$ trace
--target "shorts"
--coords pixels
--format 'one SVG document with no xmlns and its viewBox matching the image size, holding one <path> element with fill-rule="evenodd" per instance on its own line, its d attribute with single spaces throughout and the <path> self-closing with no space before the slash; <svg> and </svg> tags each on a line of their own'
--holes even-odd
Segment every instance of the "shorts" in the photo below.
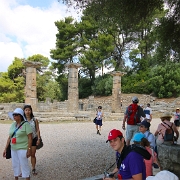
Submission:
<svg viewBox="0 0 180 180">
<path fill-rule="evenodd" d="M 180 125 L 180 120 L 175 120 L 174 123 L 176 127 L 179 127 Z"/>
<path fill-rule="evenodd" d="M 137 125 L 128 125 L 127 123 L 126 134 L 126 140 L 131 140 L 133 138 L 134 134 L 138 132 L 139 130 L 139 126 Z"/>
<path fill-rule="evenodd" d="M 102 118 L 101 120 L 97 120 L 96 118 L 96 123 L 94 124 L 101 126 L 102 126 Z"/>
<path fill-rule="evenodd" d="M 32 141 L 32 146 L 36 146 L 37 140 L 39 138 L 35 137 Z"/>
</svg>

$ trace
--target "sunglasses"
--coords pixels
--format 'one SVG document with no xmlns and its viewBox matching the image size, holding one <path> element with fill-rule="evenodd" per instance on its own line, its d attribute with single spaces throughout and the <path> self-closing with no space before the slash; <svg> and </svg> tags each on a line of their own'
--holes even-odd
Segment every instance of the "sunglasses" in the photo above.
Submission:
<svg viewBox="0 0 180 180">
<path fill-rule="evenodd" d="M 19 116 L 21 114 L 13 114 L 13 116 Z"/>
</svg>

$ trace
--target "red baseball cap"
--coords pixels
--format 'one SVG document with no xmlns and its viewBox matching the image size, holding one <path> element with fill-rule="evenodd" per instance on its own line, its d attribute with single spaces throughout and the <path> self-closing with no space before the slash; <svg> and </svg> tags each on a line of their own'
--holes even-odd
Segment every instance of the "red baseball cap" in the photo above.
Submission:
<svg viewBox="0 0 180 180">
<path fill-rule="evenodd" d="M 114 139 L 115 139 L 120 136 L 123 136 L 122 132 L 116 129 L 114 129 L 110 131 L 108 137 L 108 141 L 107 139 L 106 143 L 111 140 Z"/>
</svg>

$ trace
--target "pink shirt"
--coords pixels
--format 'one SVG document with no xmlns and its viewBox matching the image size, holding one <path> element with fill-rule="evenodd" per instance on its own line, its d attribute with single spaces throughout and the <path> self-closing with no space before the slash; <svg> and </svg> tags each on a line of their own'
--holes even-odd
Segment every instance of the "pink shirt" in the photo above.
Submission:
<svg viewBox="0 0 180 180">
<path fill-rule="evenodd" d="M 159 132 L 158 137 L 157 139 L 160 140 L 164 140 L 164 138 L 163 138 L 165 134 L 166 129 L 167 129 L 171 128 L 168 126 L 172 126 L 172 122 L 165 120 L 161 123 L 163 124 L 159 124 L 157 130 Z M 165 122 L 166 124 L 162 123 Z M 166 125 L 167 123 L 169 125 Z"/>
<path fill-rule="evenodd" d="M 146 168 L 146 177 L 154 175 L 153 174 L 152 164 L 156 162 L 157 158 L 157 155 L 155 151 L 154 153 L 154 150 L 149 147 L 145 147 L 148 152 L 152 155 L 150 159 L 151 160 L 148 160 L 144 159 Z"/>
</svg>

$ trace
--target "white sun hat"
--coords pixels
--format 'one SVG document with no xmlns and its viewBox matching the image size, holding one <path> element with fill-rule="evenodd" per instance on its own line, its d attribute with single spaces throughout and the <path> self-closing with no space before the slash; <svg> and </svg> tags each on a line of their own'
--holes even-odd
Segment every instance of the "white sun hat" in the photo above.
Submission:
<svg viewBox="0 0 180 180">
<path fill-rule="evenodd" d="M 20 114 L 24 119 L 25 121 L 26 119 L 24 116 L 24 112 L 21 108 L 17 108 L 12 112 L 8 112 L 8 116 L 13 120 L 14 120 L 13 114 Z"/>
<path fill-rule="evenodd" d="M 154 176 L 149 176 L 145 179 L 148 180 L 179 180 L 179 178 L 174 174 L 169 171 L 165 170 L 159 172 Z"/>
</svg>

